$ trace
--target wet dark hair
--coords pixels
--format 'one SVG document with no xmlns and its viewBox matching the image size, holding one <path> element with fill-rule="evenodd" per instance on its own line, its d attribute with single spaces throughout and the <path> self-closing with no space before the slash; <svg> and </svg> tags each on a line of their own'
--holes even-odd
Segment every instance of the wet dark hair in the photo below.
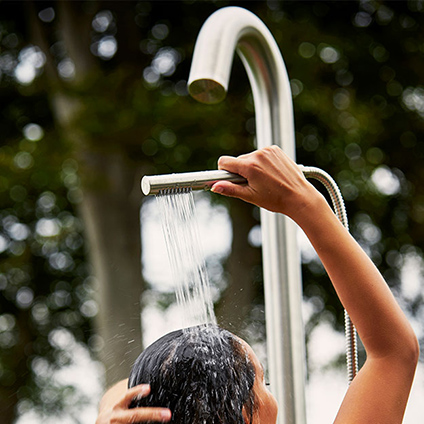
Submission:
<svg viewBox="0 0 424 424">
<path fill-rule="evenodd" d="M 250 424 L 255 408 L 255 396 L 252 389 L 255 377 L 255 369 L 240 341 L 231 333 L 216 326 L 199 326 L 193 328 L 175 331 L 167 334 L 152 344 L 140 354 L 131 371 L 129 379 L 129 387 L 145 383 L 151 384 L 151 392 L 147 397 L 134 400 L 129 407 L 146 406 L 157 406 L 170 408 L 172 415 L 171 424 L 244 424 L 243 408 Z"/>
</svg>

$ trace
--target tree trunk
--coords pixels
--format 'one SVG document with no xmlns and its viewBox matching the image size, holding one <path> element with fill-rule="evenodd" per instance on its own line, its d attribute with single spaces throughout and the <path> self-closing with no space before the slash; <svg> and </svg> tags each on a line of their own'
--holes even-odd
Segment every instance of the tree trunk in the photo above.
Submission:
<svg viewBox="0 0 424 424">
<path fill-rule="evenodd" d="M 57 121 L 73 147 L 73 154 L 78 162 L 81 181 L 82 199 L 79 209 L 84 225 L 89 258 L 93 267 L 92 273 L 97 283 L 95 287 L 99 309 L 95 322 L 97 332 L 104 344 L 99 356 L 106 368 L 106 384 L 109 386 L 119 380 L 128 377 L 131 366 L 141 349 L 142 339 L 140 316 L 140 298 L 144 285 L 142 280 L 141 265 L 140 210 L 142 196 L 139 186 L 141 171 L 119 147 L 119 141 L 109 143 L 100 148 L 102 140 L 89 140 L 73 123 L 73 117 L 78 115 L 80 105 L 79 100 L 56 94 L 52 102 Z"/>
<path fill-rule="evenodd" d="M 95 285 L 100 308 L 96 321 L 97 333 L 102 337 L 104 344 L 100 357 L 106 368 L 107 385 L 128 377 L 131 366 L 141 350 L 140 297 L 142 292 L 140 222 L 139 216 L 141 199 L 140 190 L 134 190 L 135 170 L 121 155 L 90 151 L 83 153 L 85 164 L 95 176 L 94 182 L 99 184 L 86 184 L 83 188 L 83 199 L 80 205 L 81 216 L 83 217 L 91 262 L 93 266 L 93 273 L 97 281 Z"/>
<path fill-rule="evenodd" d="M 84 95 L 82 90 L 72 94 L 72 87 L 80 85 L 97 73 L 103 78 L 103 75 L 90 51 L 91 37 L 91 23 L 95 9 L 85 8 L 81 2 L 58 2 L 58 14 L 60 21 L 60 31 L 68 54 L 75 66 L 75 80 L 63 90 L 62 84 L 53 84 L 51 93 L 52 107 L 57 125 L 70 143 L 73 155 L 78 161 L 83 197 L 78 209 L 84 223 L 88 253 L 92 267 L 92 274 L 95 278 L 97 299 L 99 311 L 95 321 L 96 331 L 103 341 L 104 345 L 99 355 L 106 369 L 106 382 L 108 386 L 121 379 L 128 377 L 131 366 L 141 349 L 142 339 L 140 316 L 140 297 L 144 286 L 141 273 L 140 209 L 141 203 L 141 195 L 139 187 L 139 166 L 128 159 L 127 146 L 119 140 L 111 142 L 109 133 L 107 143 L 101 136 L 89 137 L 79 125 L 79 118 L 84 107 Z M 50 82 L 57 79 L 53 65 L 48 75 Z M 39 31 L 39 44 L 46 44 L 46 35 Z M 44 46 L 47 62 L 52 61 L 48 49 Z"/>
<path fill-rule="evenodd" d="M 12 424 L 16 418 L 16 414 L 15 410 L 18 400 L 17 391 L 13 392 L 7 388 L 0 387 L 0 411 L 2 418 L 2 423 L 7 424 Z"/>
</svg>

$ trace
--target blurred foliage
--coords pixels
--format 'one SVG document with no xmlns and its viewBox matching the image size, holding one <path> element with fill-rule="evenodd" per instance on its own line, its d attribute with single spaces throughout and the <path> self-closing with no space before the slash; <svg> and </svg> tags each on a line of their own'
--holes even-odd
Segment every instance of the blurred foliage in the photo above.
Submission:
<svg viewBox="0 0 424 424">
<path fill-rule="evenodd" d="M 65 149 L 57 142 L 58 136 L 53 128 L 45 99 L 39 96 L 24 97 L 16 91 L 9 91 L 10 95 L 7 102 L 2 102 L 2 125 L 7 131 L 0 148 L 0 291 L 0 396 L 2 405 L 15 399 L 29 399 L 36 405 L 43 405 L 44 410 L 56 410 L 64 398 L 58 394 L 66 388 L 54 385 L 46 368 L 49 364 L 56 369 L 72 361 L 66 348 L 57 343 L 57 336 L 64 331 L 70 332 L 76 340 L 87 344 L 89 340 L 89 320 L 95 313 L 97 307 L 92 299 L 87 266 L 85 259 L 81 222 L 75 215 L 74 204 L 79 198 L 77 163 L 68 157 Z M 51 396 L 47 398 L 42 392 L 49 387 Z"/>
<path fill-rule="evenodd" d="M 226 102 L 216 106 L 200 105 L 188 97 L 185 86 L 196 36 L 204 20 L 217 8 L 235 4 L 253 11 L 267 24 L 280 46 L 291 82 L 294 104 L 298 163 L 324 168 L 339 184 L 346 201 L 351 231 L 376 263 L 417 325 L 424 322 L 422 282 L 403 287 L 401 281 L 420 281 L 423 272 L 424 224 L 424 143 L 421 136 L 424 129 L 424 36 L 422 32 L 424 5 L 423 1 L 352 1 L 348 2 L 268 1 L 233 2 L 229 1 L 161 1 L 0 2 L 0 77 L 1 113 L 0 182 L 1 216 L 0 239 L 0 397 L 14 403 L 29 398 L 47 413 L 50 408 L 41 390 L 37 364 L 44 360 L 58 368 L 67 361 L 66 352 L 53 341 L 56 330 L 67 329 L 77 341 L 90 342 L 90 320 L 96 311 L 85 255 L 82 228 L 76 209 L 80 199 L 80 182 L 90 178 L 90 170 L 74 159 L 75 134 L 83 134 L 87 149 L 124 154 L 128 161 L 150 174 L 215 168 L 217 158 L 224 153 L 235 155 L 254 149 L 254 111 L 247 78 L 240 61 L 236 58 Z M 341 306 L 315 256 L 303 255 L 304 294 L 313 307 L 306 327 L 307 337 L 318 322 L 328 318 L 339 330 L 343 323 Z M 66 18 L 76 15 L 81 22 L 81 33 L 71 35 L 79 41 L 77 51 L 91 58 L 83 79 L 70 42 L 65 43 L 58 28 L 66 28 Z M 59 95 L 76 100 L 77 110 L 67 128 L 55 114 L 53 99 Z M 258 298 L 251 314 L 254 324 L 261 320 L 261 288 L 258 283 Z M 43 31 L 50 45 L 37 46 L 37 31 Z M 256 263 L 252 279 L 260 284 L 261 276 Z M 60 411 L 59 389 L 53 407 Z M 255 324 L 254 331 L 260 333 L 264 328 Z"/>
</svg>

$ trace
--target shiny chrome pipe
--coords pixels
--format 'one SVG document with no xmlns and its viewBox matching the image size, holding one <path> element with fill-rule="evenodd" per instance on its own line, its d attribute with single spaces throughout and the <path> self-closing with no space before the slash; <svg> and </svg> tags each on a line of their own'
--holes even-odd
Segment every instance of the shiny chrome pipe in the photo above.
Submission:
<svg viewBox="0 0 424 424">
<path fill-rule="evenodd" d="M 150 176 L 144 176 L 141 181 L 141 188 L 144 195 L 149 195 L 158 194 L 166 190 L 182 189 L 201 190 L 209 190 L 213 184 L 219 181 L 230 181 L 239 184 L 246 183 L 246 179 L 237 174 L 235 174 L 222 170 L 212 170 L 208 171 L 169 174 Z"/>
<path fill-rule="evenodd" d="M 204 24 L 197 38 L 188 83 L 189 94 L 197 100 L 204 103 L 217 103 L 224 99 L 227 90 L 234 53 L 236 50 L 244 65 L 250 82 L 254 100 L 256 117 L 256 133 L 257 147 L 261 148 L 275 144 L 280 146 L 291 158 L 295 159 L 295 141 L 291 90 L 285 66 L 279 49 L 271 33 L 260 19 L 247 10 L 237 7 L 226 7 L 219 10 L 210 16 Z M 302 311 L 301 261 L 297 241 L 297 230 L 293 222 L 283 216 L 261 209 L 262 245 L 267 341 L 267 352 L 270 382 L 274 394 L 281 408 L 278 420 L 279 424 L 306 424 L 305 389 L 305 345 Z"/>
</svg>

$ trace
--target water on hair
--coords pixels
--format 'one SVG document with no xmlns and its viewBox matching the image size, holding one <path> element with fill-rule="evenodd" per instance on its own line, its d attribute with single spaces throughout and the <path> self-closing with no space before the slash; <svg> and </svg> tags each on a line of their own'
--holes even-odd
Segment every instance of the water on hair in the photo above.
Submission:
<svg viewBox="0 0 424 424">
<path fill-rule="evenodd" d="M 131 406 L 159 406 L 171 408 L 173 424 L 245 424 L 242 411 L 245 411 L 248 418 L 246 423 L 250 424 L 255 408 L 255 394 L 252 390 L 255 378 L 255 370 L 245 349 L 237 337 L 215 325 L 207 326 L 197 326 L 197 331 L 177 330 L 165 335 L 152 344 L 138 357 L 129 377 L 129 388 L 141 383 L 149 383 L 151 387 L 151 394 L 144 398 L 135 400 Z"/>
<path fill-rule="evenodd" d="M 187 328 L 201 324 L 211 324 L 216 325 L 216 318 L 214 312 L 205 260 L 200 238 L 192 189 L 174 189 L 161 191 L 156 197 L 161 215 L 162 227 L 167 248 L 172 274 L 174 280 L 177 302 L 183 314 L 182 326 Z"/>
</svg>

